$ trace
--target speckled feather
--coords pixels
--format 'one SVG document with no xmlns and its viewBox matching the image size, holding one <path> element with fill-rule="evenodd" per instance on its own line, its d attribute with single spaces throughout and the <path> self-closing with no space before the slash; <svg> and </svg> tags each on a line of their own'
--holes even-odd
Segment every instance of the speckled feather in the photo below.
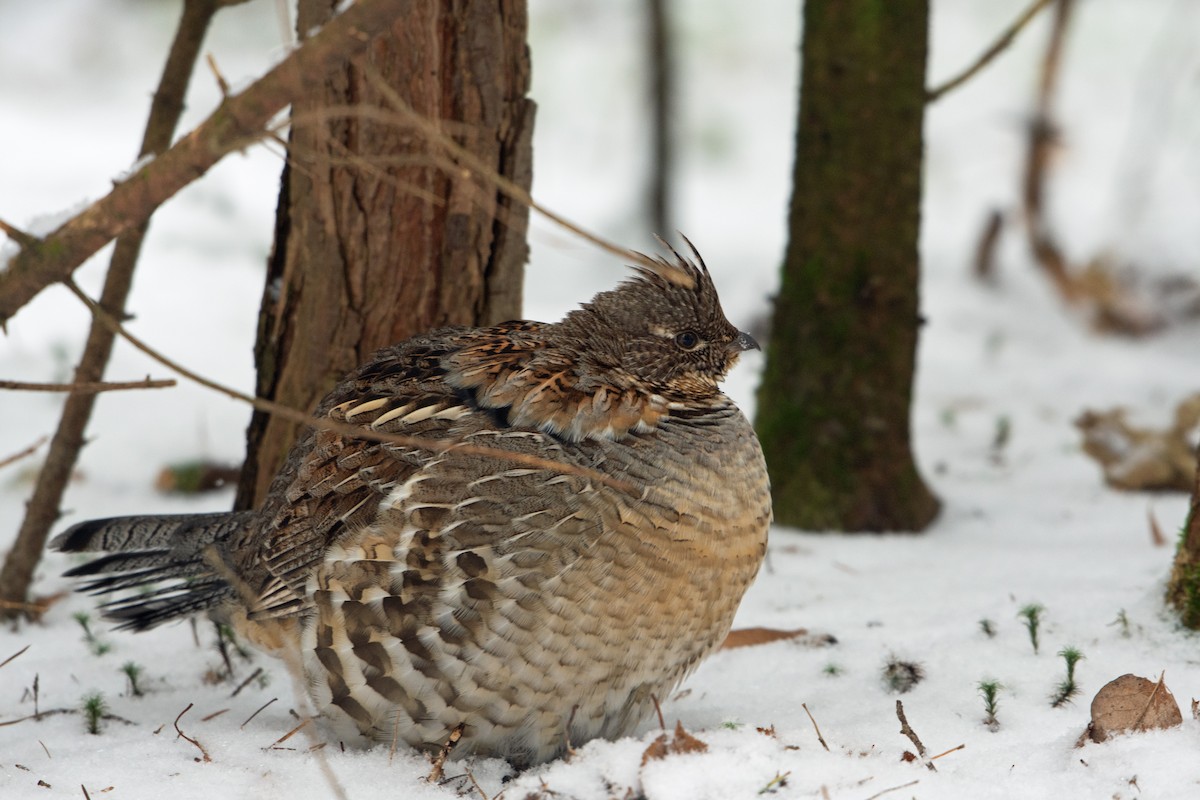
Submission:
<svg viewBox="0 0 1200 800">
<path fill-rule="evenodd" d="M 514 322 L 483 329 L 442 329 L 386 349 L 333 390 L 316 415 L 446 444 L 437 452 L 316 431 L 298 442 L 259 512 L 211 516 L 224 527 L 186 567 L 215 563 L 226 584 L 209 602 L 219 614 L 241 622 L 255 642 L 270 638 L 253 629 L 281 619 L 294 630 L 313 696 L 343 740 L 358 738 L 436 746 L 460 723 L 466 727 L 457 752 L 499 755 L 520 766 L 544 761 L 589 738 L 621 736 L 722 640 L 765 551 L 770 501 L 765 465 L 751 427 L 717 384 L 751 340 L 726 321 L 706 268 L 676 256 L 674 260 L 648 260 L 635 277 L 554 323 Z M 160 554 L 175 549 L 167 523 L 152 525 L 154 536 L 131 537 L 118 519 L 73 528 L 55 542 L 64 549 L 126 551 L 85 574 L 119 573 L 94 580 L 133 585 L 150 558 L 155 579 L 171 571 Z M 535 468 L 504 457 L 503 452 L 526 454 L 581 469 L 571 473 Z M 136 597 L 120 601 L 126 623 L 138 628 Z M 624 492 L 587 475 L 614 477 L 639 489 Z M 171 614 L 164 606 L 147 625 Z"/>
</svg>

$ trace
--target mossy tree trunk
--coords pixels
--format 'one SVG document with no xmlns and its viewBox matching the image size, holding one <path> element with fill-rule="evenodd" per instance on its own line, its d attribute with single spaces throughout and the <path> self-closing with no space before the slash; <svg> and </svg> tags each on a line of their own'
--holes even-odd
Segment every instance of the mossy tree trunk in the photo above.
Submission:
<svg viewBox="0 0 1200 800">
<path fill-rule="evenodd" d="M 1167 586 L 1167 601 L 1176 608 L 1182 624 L 1191 629 L 1200 629 L 1200 448 L 1198 448 L 1196 477 L 1188 516 L 1178 544 L 1172 572 Z"/>
<path fill-rule="evenodd" d="M 413 0 L 392 26 L 392 36 L 381 37 L 368 52 L 365 63 L 350 64 L 292 109 L 293 122 L 277 217 L 276 238 L 261 309 L 256 354 L 259 396 L 310 411 L 337 380 L 366 360 L 377 349 L 439 326 L 490 324 L 519 316 L 526 241 L 527 208 L 509 201 L 482 176 L 451 168 L 441 148 L 403 121 L 386 99 L 389 90 L 501 175 L 527 189 L 531 182 L 533 103 L 526 97 L 530 77 L 526 0 L 429 2 Z M 247 459 L 236 503 L 240 509 L 257 506 L 300 430 L 295 423 L 256 412 L 248 431 Z M 302 34 L 329 19 L 338 0 L 299 0 L 297 27 Z"/>
<path fill-rule="evenodd" d="M 927 0 L 805 0 L 802 75 L 789 239 L 755 420 L 771 474 L 776 519 L 780 524 L 815 530 L 921 530 L 935 517 L 940 505 L 918 474 L 910 448 L 910 411 L 918 326 L 918 240 L 921 195 L 922 143 L 929 8 Z"/>
</svg>

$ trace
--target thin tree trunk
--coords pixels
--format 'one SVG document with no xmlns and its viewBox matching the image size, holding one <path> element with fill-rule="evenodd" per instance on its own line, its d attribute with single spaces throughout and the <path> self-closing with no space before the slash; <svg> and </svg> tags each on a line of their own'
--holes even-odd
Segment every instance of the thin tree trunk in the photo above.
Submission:
<svg viewBox="0 0 1200 800">
<path fill-rule="evenodd" d="M 650 218 L 654 233 L 664 237 L 670 237 L 674 231 L 672 221 L 673 213 L 670 193 L 673 176 L 675 80 L 673 36 L 670 21 L 669 0 L 648 0 L 645 7 L 647 20 L 647 54 L 649 65 L 652 132 L 649 197 Z"/>
<path fill-rule="evenodd" d="M 392 26 L 392 36 L 380 37 L 362 61 L 332 75 L 323 88 L 293 106 L 293 126 L 277 216 L 276 238 L 261 309 L 256 354 L 259 396 L 310 411 L 337 380 L 366 360 L 378 348 L 438 326 L 490 324 L 519 316 L 526 239 L 527 208 L 509 201 L 482 178 L 444 169 L 439 147 L 391 114 L 378 77 L 419 114 L 435 121 L 459 143 L 504 176 L 527 188 L 531 182 L 533 104 L 527 97 L 530 67 L 526 42 L 527 13 L 524 0 L 434 2 L 413 0 Z M 247 460 L 236 502 L 238 509 L 257 506 L 299 432 L 296 423 L 256 412 L 248 430 Z M 299 0 L 298 31 L 323 23 L 337 4 L 328 0 Z"/>
<path fill-rule="evenodd" d="M 928 18 L 928 0 L 805 0 L 802 78 L 789 240 L 758 403 L 757 427 L 771 474 L 776 518 L 781 524 L 815 530 L 921 530 L 932 520 L 940 506 L 917 473 L 910 447 L 910 411 L 918 326 L 918 244 Z"/>
<path fill-rule="evenodd" d="M 59 519 L 62 498 L 84 443 L 84 434 L 97 397 L 96 393 L 72 393 L 66 399 L 60 421 L 37 481 L 17 538 L 0 571 L 0 617 L 12 617 L 20 614 L 52 526 Z M 139 157 L 163 152 L 169 145 L 184 107 L 184 99 L 197 56 L 211 20 L 221 4 L 218 0 L 187 0 L 149 115 Z M 100 298 L 100 305 L 117 318 L 122 316 L 148 223 L 143 223 L 117 239 Z M 101 380 L 113 348 L 114 334 L 98 320 L 93 320 L 81 359 L 74 374 L 74 383 L 93 383 Z"/>
</svg>

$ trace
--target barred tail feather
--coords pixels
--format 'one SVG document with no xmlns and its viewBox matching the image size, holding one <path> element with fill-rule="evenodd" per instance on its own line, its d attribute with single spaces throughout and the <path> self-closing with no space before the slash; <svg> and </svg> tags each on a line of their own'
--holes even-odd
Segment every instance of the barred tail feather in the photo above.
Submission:
<svg viewBox="0 0 1200 800">
<path fill-rule="evenodd" d="M 253 512 L 121 517 L 87 521 L 71 527 L 51 541 L 51 547 L 64 552 L 101 552 L 105 555 L 67 571 L 65 576 L 90 578 L 79 590 L 95 594 L 128 592 L 101 606 L 103 617 L 118 623 L 118 629 L 144 630 L 166 621 L 208 609 L 234 594 L 234 590 L 212 566 L 207 554 L 213 545 L 218 546 L 252 521 Z"/>
</svg>

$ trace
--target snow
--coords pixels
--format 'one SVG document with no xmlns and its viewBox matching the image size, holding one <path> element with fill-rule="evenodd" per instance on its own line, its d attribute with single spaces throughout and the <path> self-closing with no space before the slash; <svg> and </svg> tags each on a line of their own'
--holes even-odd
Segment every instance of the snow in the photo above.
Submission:
<svg viewBox="0 0 1200 800">
<path fill-rule="evenodd" d="M 582 745 L 573 756 L 505 781 L 509 769 L 494 759 L 448 765 L 447 776 L 467 772 L 490 798 L 1186 798 L 1200 795 L 1200 725 L 1189 714 L 1189 699 L 1200 695 L 1197 637 L 1178 628 L 1161 601 L 1172 547 L 1155 547 L 1149 533 L 1149 513 L 1169 535 L 1183 525 L 1186 497 L 1118 493 L 1104 487 L 1071 422 L 1085 408 L 1128 407 L 1139 424 L 1167 424 L 1175 402 L 1195 389 L 1195 325 L 1140 342 L 1101 336 L 1063 307 L 1032 263 L 1016 223 L 1024 123 L 1047 30 L 1048 17 L 1037 20 L 993 67 L 935 105 L 928 115 L 922 254 L 924 317 L 913 423 L 920 465 L 945 506 L 935 526 L 921 535 L 837 536 L 775 529 L 768 564 L 741 607 L 737 626 L 806 627 L 838 638 L 827 648 L 788 641 L 717 653 L 662 708 L 669 729 L 678 721 L 709 748 L 642 764 L 658 721 L 647 722 L 635 738 Z M 73 595 L 51 607 L 42 624 L 0 632 L 0 724 L 33 714 L 32 686 L 41 710 L 79 708 L 82 696 L 101 691 L 113 713 L 134 724 L 109 721 L 94 737 L 76 713 L 0 726 L 0 797 L 332 797 L 327 768 L 348 798 L 480 796 L 467 777 L 427 785 L 425 758 L 406 750 L 314 751 L 310 728 L 272 746 L 296 725 L 306 703 L 285 668 L 265 657 L 235 659 L 239 680 L 264 668 L 238 695 L 203 676 L 221 665 L 208 626 L 180 624 L 139 636 L 92 628 L 110 649 L 101 656 L 72 617 L 93 601 Z M 1199 55 L 1191 43 L 1200 7 L 1191 2 L 1095 0 L 1078 6 L 1058 101 L 1065 144 L 1051 185 L 1051 217 L 1070 256 L 1080 262 L 1108 250 L 1157 274 L 1195 273 L 1195 231 L 1200 217 Z M 720 286 L 730 319 L 747 326 L 766 312 L 783 246 L 795 111 L 797 5 L 768 1 L 693 4 L 681 18 L 684 66 L 677 227 L 698 243 Z M 38 215 L 100 196 L 135 156 L 150 94 L 177 17 L 177 4 L 65 0 L 0 6 L 0 219 L 25 227 Z M 644 108 L 635 3 L 534 2 L 534 95 L 539 104 L 534 196 L 604 237 L 642 250 L 654 246 L 642 216 Z M 270 241 L 280 159 L 264 147 L 225 160 L 156 215 L 131 300 L 132 330 L 199 372 L 248 392 L 253 387 L 252 338 Z M 153 475 L 166 463 L 199 457 L 240 460 L 248 410 L 214 393 L 185 384 L 166 390 L 101 395 L 77 477 L 65 501 L 64 525 L 90 516 L 228 508 L 229 492 L 189 499 L 154 494 Z M 0 343 L 0 376 L 19 380 L 67 379 L 89 323 L 77 300 L 56 287 L 11 320 Z M 552 320 L 622 274 L 618 263 L 540 220 L 533 225 L 526 314 Z M 1124 672 L 1155 678 L 1164 670 L 1185 722 L 1179 727 L 1075 748 L 1096 690 Z M 276 7 L 262 1 L 220 11 L 206 44 L 231 82 L 260 75 L 287 45 Z M 970 62 L 1026 1 L 938 0 L 932 33 L 931 85 Z M 62 398 L 38 393 L 0 395 L 6 423 L 0 427 L 0 458 L 52 432 Z M 901 699 L 938 772 L 900 756 L 911 749 L 880 673 L 891 657 L 920 663 L 928 677 Z M 998 286 L 981 286 L 969 275 L 983 219 L 993 206 L 1014 212 L 998 253 Z M 0 549 L 16 535 L 35 457 L 0 472 Z M 165 369 L 119 343 L 109 377 L 168 377 Z M 205 70 L 194 79 L 183 131 L 199 122 L 221 98 Z M 1077 647 L 1078 699 L 1054 710 L 1048 701 L 1065 672 L 1060 649 Z M 70 558 L 51 553 L 38 571 L 40 595 L 65 591 Z M 728 391 L 751 411 L 759 357 L 746 358 Z M 977 684 L 986 678 L 1002 683 L 993 732 L 984 723 Z M 1017 611 L 1031 602 L 1046 608 L 1035 654 Z M 143 667 L 145 697 L 130 696 L 122 665 Z M 106 253 L 78 273 L 95 295 Z M 1008 424 L 1008 442 L 993 447 L 997 426 Z M 995 637 L 983 634 L 980 619 L 994 622 Z"/>
</svg>

